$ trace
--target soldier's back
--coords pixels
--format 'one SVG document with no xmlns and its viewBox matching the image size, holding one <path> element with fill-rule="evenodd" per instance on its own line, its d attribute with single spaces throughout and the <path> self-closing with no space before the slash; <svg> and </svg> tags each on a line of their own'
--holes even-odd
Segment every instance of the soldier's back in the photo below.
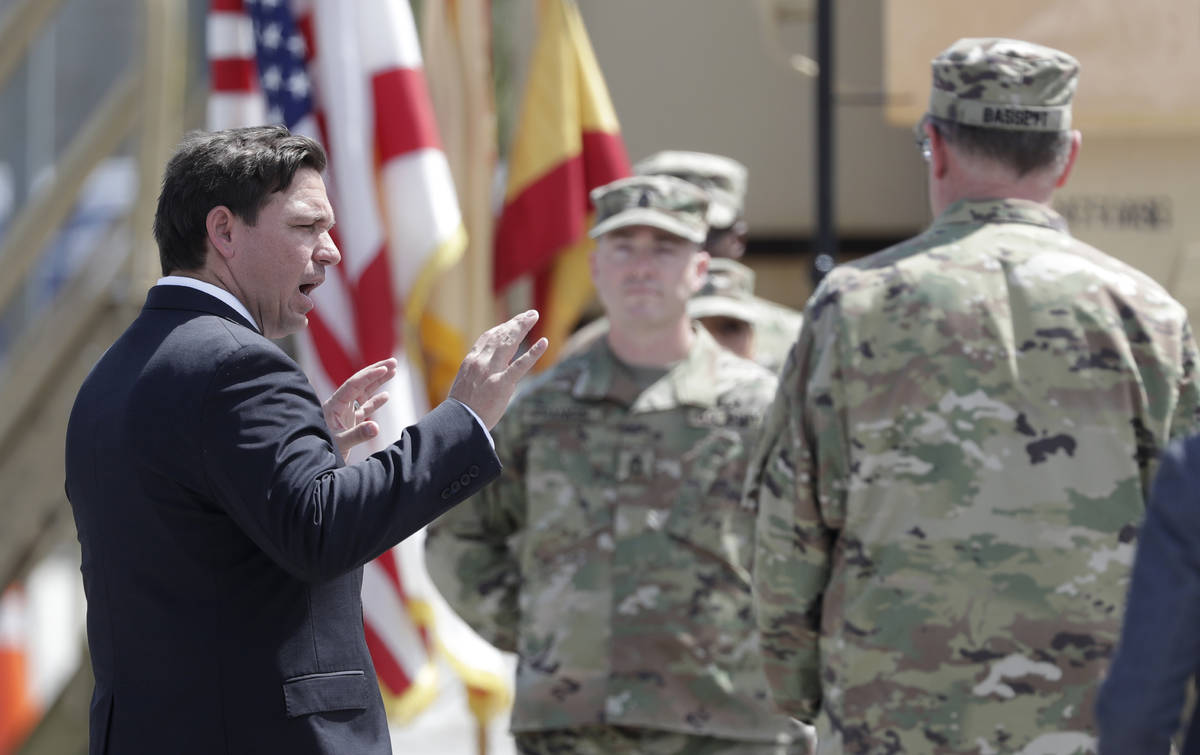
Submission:
<svg viewBox="0 0 1200 755">
<path fill-rule="evenodd" d="M 1166 441 L 1177 406 L 1188 335 L 1184 310 L 1147 277 L 1050 226 L 992 219 L 950 228 L 936 225 L 927 234 L 831 273 L 807 309 L 817 341 L 837 355 L 837 378 L 809 387 L 845 412 L 845 491 L 822 505 L 826 523 L 841 532 L 825 604 L 825 683 L 839 692 L 824 702 L 821 752 L 873 752 L 891 741 L 900 751 L 942 753 L 1015 752 L 1036 741 L 1040 752 L 1083 752 L 1091 741 L 1093 696 L 1117 637 L 1130 560 L 1153 455 Z"/>
</svg>

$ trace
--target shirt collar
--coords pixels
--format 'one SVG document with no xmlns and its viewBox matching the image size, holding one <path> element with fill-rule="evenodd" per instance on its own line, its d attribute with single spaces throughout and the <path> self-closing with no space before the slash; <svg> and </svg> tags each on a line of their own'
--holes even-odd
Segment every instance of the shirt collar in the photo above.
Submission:
<svg viewBox="0 0 1200 755">
<path fill-rule="evenodd" d="M 1067 224 L 1063 217 L 1045 204 L 1029 200 L 1011 199 L 970 200 L 966 199 L 957 201 L 945 209 L 934 222 L 935 226 L 958 224 L 1009 223 L 1014 222 L 1042 226 L 1067 233 Z"/>
<path fill-rule="evenodd" d="M 692 323 L 694 339 L 686 357 L 670 367 L 666 374 L 638 395 L 627 395 L 622 389 L 621 381 L 616 380 L 616 356 L 610 348 L 606 337 L 600 338 L 587 352 L 587 365 L 573 385 L 572 393 L 576 398 L 596 400 L 607 399 L 627 405 L 632 413 L 667 410 L 680 405 L 706 407 L 715 406 L 722 389 L 717 378 L 716 362 L 721 355 L 721 347 L 703 327 Z"/>
<path fill-rule="evenodd" d="M 157 285 L 174 285 L 186 287 L 208 294 L 218 299 L 232 308 L 248 322 L 255 325 L 261 334 L 261 328 L 240 300 L 227 290 L 208 282 L 185 276 L 169 275 L 161 278 L 157 281 Z"/>
</svg>

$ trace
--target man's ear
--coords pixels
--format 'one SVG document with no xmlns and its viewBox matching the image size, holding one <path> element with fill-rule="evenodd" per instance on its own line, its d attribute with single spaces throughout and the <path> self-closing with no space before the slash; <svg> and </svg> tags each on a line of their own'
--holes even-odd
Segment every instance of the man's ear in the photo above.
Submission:
<svg viewBox="0 0 1200 755">
<path fill-rule="evenodd" d="M 1070 136 L 1071 140 L 1071 144 L 1068 155 L 1063 168 L 1055 183 L 1055 188 L 1061 188 L 1067 181 L 1077 157 L 1081 146 L 1082 137 L 1081 132 L 1077 130 L 1073 130 Z"/>
<path fill-rule="evenodd" d="M 930 167 L 932 178 L 943 178 L 948 170 L 949 157 L 947 144 L 938 130 L 931 123 L 925 123 L 923 129 L 930 143 Z"/>
<path fill-rule="evenodd" d="M 692 287 L 692 293 L 698 291 L 704 284 L 708 270 L 711 257 L 710 253 L 702 249 L 695 254 L 696 275 L 694 283 Z"/>
<path fill-rule="evenodd" d="M 211 244 L 224 259 L 231 259 L 234 255 L 234 247 L 232 239 L 236 217 L 229 208 L 223 205 L 219 205 L 210 209 L 206 217 L 206 228 L 208 239 Z"/>
</svg>

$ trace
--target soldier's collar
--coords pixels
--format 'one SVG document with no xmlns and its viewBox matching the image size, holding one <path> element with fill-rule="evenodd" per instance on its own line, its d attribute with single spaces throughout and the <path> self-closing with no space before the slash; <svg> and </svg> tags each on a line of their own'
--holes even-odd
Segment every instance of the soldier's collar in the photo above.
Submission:
<svg viewBox="0 0 1200 755">
<path fill-rule="evenodd" d="M 934 227 L 955 224 L 974 224 L 1015 222 L 1041 226 L 1064 232 L 1068 231 L 1066 221 L 1056 212 L 1047 205 L 1029 200 L 1019 199 L 1000 199 L 974 200 L 964 199 L 951 204 L 934 221 Z"/>
<path fill-rule="evenodd" d="M 636 395 L 623 395 L 615 380 L 617 373 L 617 358 L 609 346 L 606 338 L 600 338 L 588 351 L 587 366 L 576 380 L 571 394 L 579 400 L 610 400 L 629 406 L 632 413 L 667 410 L 681 405 L 707 407 L 716 405 L 718 397 L 718 383 L 714 374 L 714 364 L 720 353 L 721 348 L 707 331 L 697 324 L 693 324 L 694 341 L 687 356 L 647 389 Z"/>
</svg>

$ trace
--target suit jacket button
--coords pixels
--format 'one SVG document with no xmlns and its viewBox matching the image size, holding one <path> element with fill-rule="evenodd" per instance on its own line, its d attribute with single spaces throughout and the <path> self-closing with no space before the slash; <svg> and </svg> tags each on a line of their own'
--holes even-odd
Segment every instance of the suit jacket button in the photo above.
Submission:
<svg viewBox="0 0 1200 755">
<path fill-rule="evenodd" d="M 460 484 L 465 487 L 471 484 L 471 476 L 465 472 L 459 479 Z"/>
<path fill-rule="evenodd" d="M 459 481 L 456 480 L 451 483 L 450 488 L 451 493 L 458 493 L 461 489 L 461 485 Z"/>
<path fill-rule="evenodd" d="M 448 487 L 441 492 L 441 496 L 442 500 L 447 500 L 450 496 L 450 491 Z"/>
<path fill-rule="evenodd" d="M 480 473 L 480 469 L 478 465 L 471 465 L 468 469 L 468 474 L 473 478 L 477 478 Z"/>
</svg>

